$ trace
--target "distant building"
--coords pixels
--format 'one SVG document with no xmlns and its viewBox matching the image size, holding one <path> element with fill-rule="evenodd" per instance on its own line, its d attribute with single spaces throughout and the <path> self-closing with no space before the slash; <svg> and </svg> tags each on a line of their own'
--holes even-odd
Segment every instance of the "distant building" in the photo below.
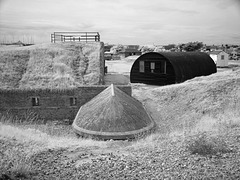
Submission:
<svg viewBox="0 0 240 180">
<path fill-rule="evenodd" d="M 134 49 L 138 50 L 139 49 L 139 45 L 128 45 L 127 44 L 126 49 Z"/>
<path fill-rule="evenodd" d="M 104 52 L 110 52 L 110 51 L 113 46 L 114 45 L 104 45 Z"/>
<path fill-rule="evenodd" d="M 108 52 L 104 52 L 104 60 L 112 60 L 112 59 L 113 54 L 112 53 L 107 51 Z"/>
<path fill-rule="evenodd" d="M 205 49 L 205 51 L 210 51 L 208 52 L 213 51 L 218 51 L 219 49 L 219 47 L 215 45 L 209 45 L 211 46 L 206 46 Z"/>
<path fill-rule="evenodd" d="M 112 45 L 104 45 L 104 60 L 112 60 L 112 56 L 113 54 L 111 52 L 111 48 L 114 46 Z"/>
<path fill-rule="evenodd" d="M 130 79 L 131 83 L 142 83 L 156 85 L 167 85 L 171 84 L 180 83 L 198 76 L 203 76 L 209 75 L 216 72 L 216 65 L 213 61 L 208 54 L 200 52 L 150 52 L 142 55 L 133 63 L 130 74 Z"/>
<path fill-rule="evenodd" d="M 118 52 L 119 55 L 121 59 L 122 59 L 129 56 L 137 55 L 141 55 L 142 54 L 141 51 L 137 50 L 139 49 L 133 49 L 127 48 L 125 49 L 121 50 L 123 51 Z"/>
<path fill-rule="evenodd" d="M 119 54 L 113 54 L 112 56 L 112 60 L 121 60 L 121 58 Z"/>
<path fill-rule="evenodd" d="M 129 56 L 133 56 L 134 55 L 139 56 L 143 53 L 139 50 L 139 45 L 115 45 L 117 46 L 110 45 L 106 45 L 104 51 L 104 59 L 107 60 L 120 60 L 125 58 Z"/>
<path fill-rule="evenodd" d="M 20 41 L 17 42 L 12 44 L 20 46 L 24 46 L 25 44 Z"/>
<path fill-rule="evenodd" d="M 228 67 L 229 56 L 226 52 L 222 51 L 213 51 L 209 52 L 210 57 L 212 58 L 215 63 L 217 67 Z"/>
</svg>

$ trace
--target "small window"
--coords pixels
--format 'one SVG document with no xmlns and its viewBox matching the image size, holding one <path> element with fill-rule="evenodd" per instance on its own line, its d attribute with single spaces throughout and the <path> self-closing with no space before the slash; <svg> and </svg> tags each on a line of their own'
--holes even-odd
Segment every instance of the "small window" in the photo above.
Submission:
<svg viewBox="0 0 240 180">
<path fill-rule="evenodd" d="M 39 99 L 39 97 L 33 97 L 32 100 L 32 106 L 40 106 Z"/>
<path fill-rule="evenodd" d="M 154 73 L 155 67 L 155 62 L 152 62 L 150 63 L 151 73 Z"/>
<path fill-rule="evenodd" d="M 139 72 L 143 72 L 144 74 L 145 64 L 144 66 L 144 61 L 139 61 Z"/>
<path fill-rule="evenodd" d="M 224 55 L 221 55 L 221 60 L 224 60 Z"/>
<path fill-rule="evenodd" d="M 77 104 L 77 98 L 75 97 L 71 97 L 70 100 L 70 106 L 76 106 Z"/>
</svg>

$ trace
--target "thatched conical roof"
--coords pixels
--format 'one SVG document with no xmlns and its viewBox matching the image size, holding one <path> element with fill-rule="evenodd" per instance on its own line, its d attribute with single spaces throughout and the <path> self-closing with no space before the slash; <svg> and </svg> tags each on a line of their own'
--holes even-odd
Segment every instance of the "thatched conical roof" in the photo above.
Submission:
<svg viewBox="0 0 240 180">
<path fill-rule="evenodd" d="M 76 133 L 80 135 L 84 135 L 96 137 L 103 139 L 131 139 L 136 137 L 136 135 L 150 131 L 155 125 L 155 123 L 146 111 L 140 102 L 125 93 L 116 87 L 112 85 L 106 89 L 80 108 L 77 114 L 73 123 L 73 128 Z"/>
</svg>

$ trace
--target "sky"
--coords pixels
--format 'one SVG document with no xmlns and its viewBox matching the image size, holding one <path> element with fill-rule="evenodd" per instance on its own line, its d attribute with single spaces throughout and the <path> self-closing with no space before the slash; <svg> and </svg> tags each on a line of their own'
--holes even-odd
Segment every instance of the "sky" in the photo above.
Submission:
<svg viewBox="0 0 240 180">
<path fill-rule="evenodd" d="M 59 31 L 72 31 L 87 32 L 95 31 L 100 33 L 101 41 L 105 43 L 116 44 L 162 45 L 184 43 L 198 41 L 207 44 L 236 44 L 240 45 L 240 0 L 0 0 L 0 41 L 17 41 L 19 40 L 27 42 L 34 41 L 34 43 L 45 43 L 50 42 L 50 34 Z"/>
</svg>

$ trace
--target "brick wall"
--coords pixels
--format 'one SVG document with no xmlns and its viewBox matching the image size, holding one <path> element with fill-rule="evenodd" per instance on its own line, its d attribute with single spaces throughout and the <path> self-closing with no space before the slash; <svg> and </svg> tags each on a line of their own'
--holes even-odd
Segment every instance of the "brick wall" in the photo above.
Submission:
<svg viewBox="0 0 240 180">
<path fill-rule="evenodd" d="M 77 113 L 80 107 L 108 87 L 103 85 L 101 86 L 83 86 L 76 88 L 64 90 L 52 90 L 48 89 L 42 90 L 44 89 L 32 90 L 0 90 L 0 114 L 8 112 L 19 117 L 20 118 L 24 118 L 29 112 L 33 112 L 37 114 L 40 119 L 51 120 L 61 120 L 68 119 L 72 121 Z M 130 86 L 116 86 L 120 89 L 126 93 L 131 96 L 132 91 Z M 73 98 L 76 98 L 76 104 L 71 105 Z M 36 98 L 40 106 L 34 106 L 33 103 L 36 103 Z"/>
</svg>

